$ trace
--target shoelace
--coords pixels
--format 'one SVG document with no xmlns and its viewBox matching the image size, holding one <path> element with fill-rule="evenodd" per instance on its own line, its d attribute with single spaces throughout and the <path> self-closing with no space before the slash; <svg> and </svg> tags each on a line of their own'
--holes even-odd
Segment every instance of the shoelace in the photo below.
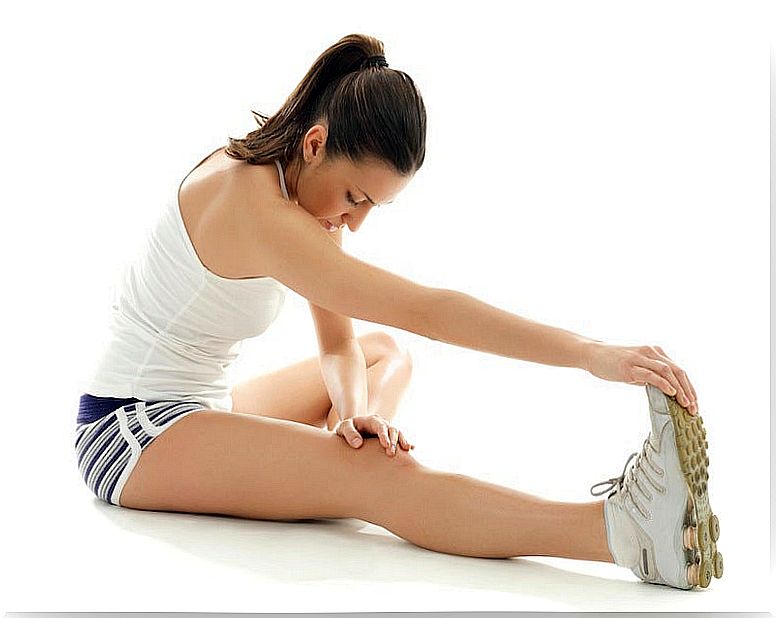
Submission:
<svg viewBox="0 0 776 618">
<path fill-rule="evenodd" d="M 664 474 L 664 470 L 654 464 L 649 457 L 649 449 L 657 453 L 658 452 L 650 440 L 651 433 L 645 441 L 641 453 L 634 452 L 629 457 L 623 469 L 623 474 L 617 477 L 600 482 L 592 486 L 590 490 L 592 495 L 599 496 L 611 490 L 609 497 L 618 492 L 622 492 L 623 500 L 628 496 L 645 519 L 649 517 L 648 513 L 630 489 L 634 484 L 650 502 L 653 497 L 639 481 L 640 477 L 646 478 L 656 491 L 663 493 L 667 490 L 646 473 L 646 466 L 641 466 L 644 461 L 661 478 Z M 597 492 L 592 491 L 596 486 L 609 484 L 604 490 Z M 627 473 L 628 465 L 637 454 L 638 456 L 635 463 Z"/>
</svg>

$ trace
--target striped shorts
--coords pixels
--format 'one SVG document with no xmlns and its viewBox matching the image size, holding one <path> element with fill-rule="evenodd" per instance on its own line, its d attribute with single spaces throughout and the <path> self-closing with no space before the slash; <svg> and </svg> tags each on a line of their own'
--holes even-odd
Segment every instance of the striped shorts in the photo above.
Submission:
<svg viewBox="0 0 776 618">
<path fill-rule="evenodd" d="M 190 401 L 163 401 L 147 402 L 138 400 L 122 406 L 91 422 L 76 422 L 75 447 L 79 471 L 89 489 L 99 498 L 118 507 L 121 493 L 142 452 L 156 437 L 173 424 L 189 414 L 206 409 L 201 403 Z"/>
</svg>

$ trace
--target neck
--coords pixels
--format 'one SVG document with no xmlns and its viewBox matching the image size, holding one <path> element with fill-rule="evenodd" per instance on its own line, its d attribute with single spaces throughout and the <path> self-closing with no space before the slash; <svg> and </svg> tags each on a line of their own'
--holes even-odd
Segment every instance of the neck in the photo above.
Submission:
<svg viewBox="0 0 776 618">
<path fill-rule="evenodd" d="M 286 189 L 289 195 L 289 199 L 296 202 L 298 194 L 297 190 L 298 186 L 299 177 L 301 170 L 298 160 L 288 165 L 287 169 L 284 170 L 284 174 L 286 185 Z"/>
</svg>

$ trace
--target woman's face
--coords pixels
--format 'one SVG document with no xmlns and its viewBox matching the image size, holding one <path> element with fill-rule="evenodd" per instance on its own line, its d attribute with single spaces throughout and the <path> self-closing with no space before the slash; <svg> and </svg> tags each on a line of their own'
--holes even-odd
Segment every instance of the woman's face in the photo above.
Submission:
<svg viewBox="0 0 776 618">
<path fill-rule="evenodd" d="M 412 176 L 402 177 L 389 167 L 378 161 L 366 161 L 356 165 L 345 158 L 332 161 L 326 158 L 325 145 L 327 130 L 324 125 L 314 125 L 305 136 L 303 153 L 306 161 L 301 170 L 292 171 L 287 181 L 289 196 L 319 221 L 323 228 L 329 229 L 329 222 L 336 228 L 345 225 L 353 232 L 357 231 L 372 209 L 391 202 L 411 180 Z"/>
</svg>

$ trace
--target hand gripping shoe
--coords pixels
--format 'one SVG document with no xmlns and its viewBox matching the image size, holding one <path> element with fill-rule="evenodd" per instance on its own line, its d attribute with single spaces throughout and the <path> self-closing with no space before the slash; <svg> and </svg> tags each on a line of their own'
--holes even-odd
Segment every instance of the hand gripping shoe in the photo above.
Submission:
<svg viewBox="0 0 776 618">
<path fill-rule="evenodd" d="M 716 542 L 719 537 L 719 522 L 709 506 L 707 489 L 708 445 L 702 419 L 689 413 L 675 401 L 650 384 L 646 386 L 650 409 L 651 431 L 633 466 L 627 466 L 637 453 L 631 454 L 620 477 L 596 484 L 591 489 L 592 495 L 601 495 L 612 489 L 605 502 L 604 511 L 609 548 L 616 564 L 628 568 L 643 581 L 688 590 L 697 586 L 708 587 L 712 576 L 721 577 L 723 570 L 722 554 L 716 550 Z M 608 483 L 610 487 L 595 493 L 594 487 Z"/>
</svg>

